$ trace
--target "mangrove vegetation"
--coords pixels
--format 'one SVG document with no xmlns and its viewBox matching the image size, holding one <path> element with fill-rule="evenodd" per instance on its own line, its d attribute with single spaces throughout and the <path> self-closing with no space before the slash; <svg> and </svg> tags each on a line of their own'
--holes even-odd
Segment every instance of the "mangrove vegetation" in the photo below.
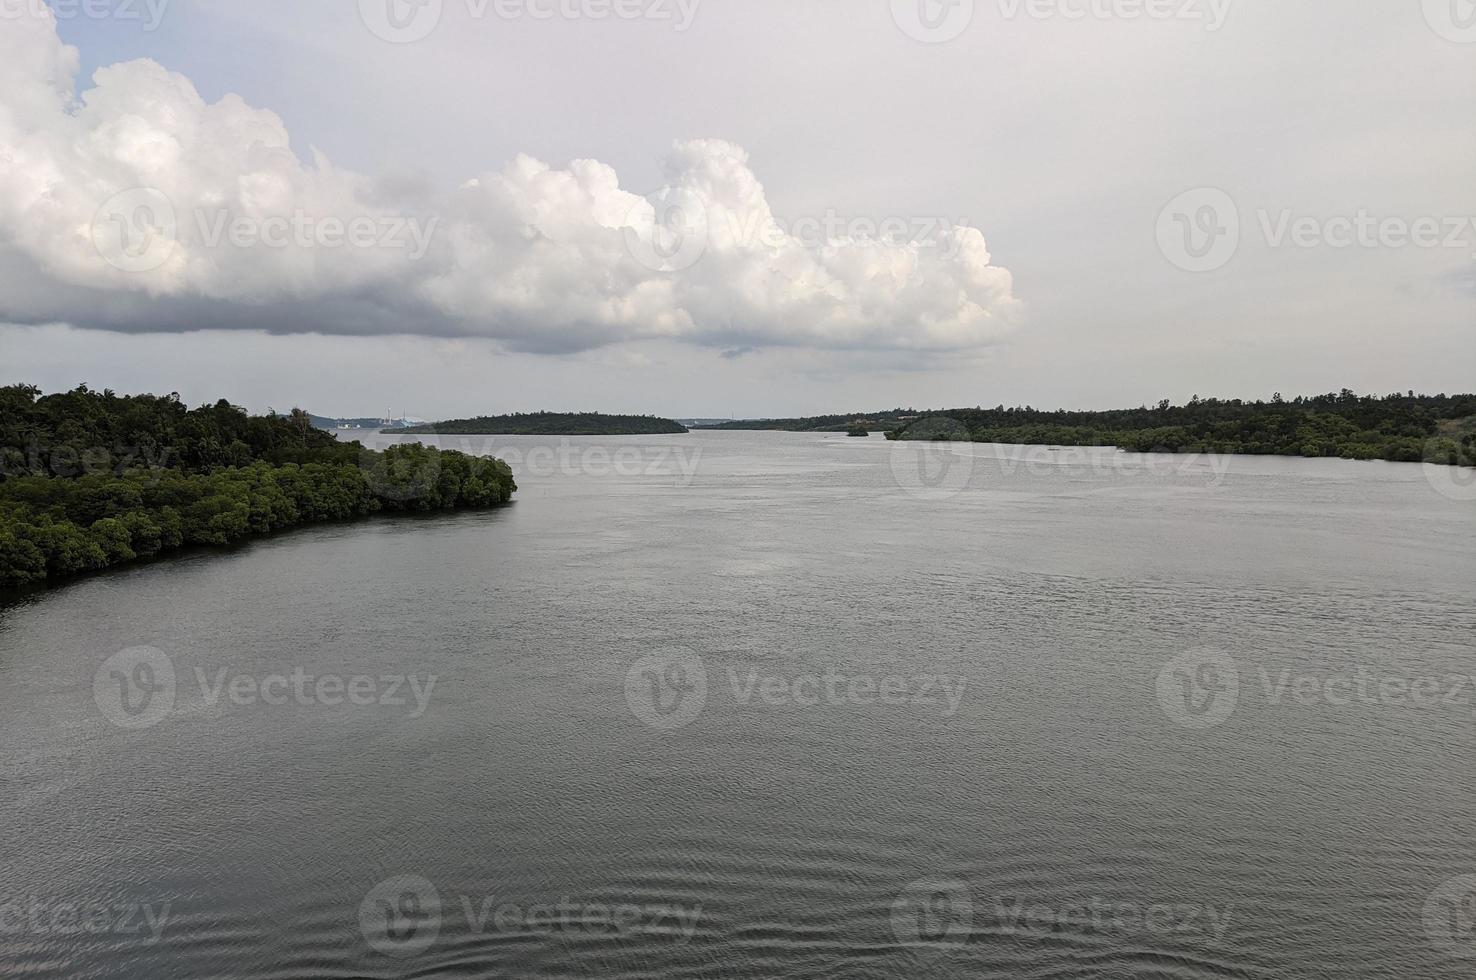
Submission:
<svg viewBox="0 0 1476 980">
<path fill-rule="evenodd" d="M 223 400 L 195 409 L 186 408 L 177 394 L 124 396 L 85 387 L 43 397 L 35 385 L 0 386 L 0 588 L 32 587 L 194 545 L 224 546 L 285 529 L 388 512 L 423 512 L 495 507 L 509 502 L 517 486 L 505 462 L 405 444 L 378 453 L 315 428 L 307 412 L 253 416 Z"/>
</svg>

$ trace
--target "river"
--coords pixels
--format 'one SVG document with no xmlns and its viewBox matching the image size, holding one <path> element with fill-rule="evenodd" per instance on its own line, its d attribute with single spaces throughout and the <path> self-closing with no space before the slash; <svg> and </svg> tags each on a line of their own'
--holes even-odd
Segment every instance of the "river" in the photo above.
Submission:
<svg viewBox="0 0 1476 980">
<path fill-rule="evenodd" d="M 440 442 L 509 457 L 521 486 L 515 505 L 495 512 L 358 522 L 284 534 L 224 553 L 199 551 L 83 580 L 0 609 L 0 971 L 6 978 L 876 977 L 1469 978 L 1476 949 L 1476 531 L 1470 487 L 1422 465 L 1266 458 L 1142 457 L 1097 450 L 903 444 L 835 435 L 704 432 L 624 439 L 491 437 Z"/>
</svg>

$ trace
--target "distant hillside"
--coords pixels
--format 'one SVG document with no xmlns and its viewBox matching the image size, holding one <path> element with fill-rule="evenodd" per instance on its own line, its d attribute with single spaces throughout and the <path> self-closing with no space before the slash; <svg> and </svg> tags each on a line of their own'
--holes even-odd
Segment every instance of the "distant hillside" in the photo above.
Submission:
<svg viewBox="0 0 1476 980">
<path fill-rule="evenodd" d="M 609 435 L 683 434 L 689 430 L 673 420 L 649 416 L 610 415 L 598 413 L 560 413 L 540 412 L 444 421 L 422 426 L 385 430 L 405 434 L 454 435 L 564 435 L 568 436 Z"/>
</svg>

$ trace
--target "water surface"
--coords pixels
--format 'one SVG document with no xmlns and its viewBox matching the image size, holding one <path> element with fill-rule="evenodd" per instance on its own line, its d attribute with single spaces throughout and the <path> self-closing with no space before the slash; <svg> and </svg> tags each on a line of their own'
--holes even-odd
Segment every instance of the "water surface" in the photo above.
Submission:
<svg viewBox="0 0 1476 980">
<path fill-rule="evenodd" d="M 443 442 L 512 456 L 522 490 L 501 512 L 374 521 L 295 532 L 227 552 L 196 553 L 89 579 L 0 610 L 0 972 L 6 978 L 846 977 L 1470 978 L 1476 941 L 1476 792 L 1473 784 L 1476 539 L 1473 505 L 1436 493 L 1419 465 L 1255 458 L 1224 460 L 912 445 L 806 434 L 700 433 L 616 440 L 507 437 Z"/>
</svg>

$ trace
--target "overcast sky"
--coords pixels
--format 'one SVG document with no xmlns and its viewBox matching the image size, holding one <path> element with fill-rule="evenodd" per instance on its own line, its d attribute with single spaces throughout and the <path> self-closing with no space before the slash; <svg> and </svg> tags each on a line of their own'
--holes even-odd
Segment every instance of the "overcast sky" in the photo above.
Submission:
<svg viewBox="0 0 1476 980">
<path fill-rule="evenodd" d="M 1459 0 L 339 0 L 0 0 L 0 375 L 55 390 L 79 384 L 343 415 L 402 413 L 431 418 L 542 408 L 740 416 L 1005 403 L 1102 408 L 1205 395 L 1258 397 L 1339 389 L 1471 391 L 1476 352 L 1476 23 Z"/>
</svg>

